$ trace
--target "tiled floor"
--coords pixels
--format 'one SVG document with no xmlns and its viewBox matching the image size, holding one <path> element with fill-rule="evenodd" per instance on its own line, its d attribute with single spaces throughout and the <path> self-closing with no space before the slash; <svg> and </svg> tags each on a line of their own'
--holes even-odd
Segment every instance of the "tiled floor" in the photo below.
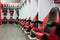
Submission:
<svg viewBox="0 0 60 40">
<path fill-rule="evenodd" d="M 29 40 L 27 36 L 26 37 L 26 33 L 25 35 L 22 30 L 17 26 L 19 25 L 13 24 L 7 24 L 3 25 L 0 25 L 0 40 Z"/>
</svg>

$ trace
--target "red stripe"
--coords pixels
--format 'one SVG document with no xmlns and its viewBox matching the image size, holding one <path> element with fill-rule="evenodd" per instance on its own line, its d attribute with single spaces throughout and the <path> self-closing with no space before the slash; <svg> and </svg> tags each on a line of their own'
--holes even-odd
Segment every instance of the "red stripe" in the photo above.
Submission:
<svg viewBox="0 0 60 40">
<path fill-rule="evenodd" d="M 2 24 L 1 14 L 1 10 L 2 6 L 1 8 L 2 3 L 1 5 L 1 0 L 0 1 L 0 24 Z"/>
</svg>

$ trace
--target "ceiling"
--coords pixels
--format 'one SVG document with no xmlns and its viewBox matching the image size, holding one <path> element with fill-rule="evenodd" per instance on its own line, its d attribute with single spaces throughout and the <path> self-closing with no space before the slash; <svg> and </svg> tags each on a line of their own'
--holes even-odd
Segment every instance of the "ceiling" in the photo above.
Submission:
<svg viewBox="0 0 60 40">
<path fill-rule="evenodd" d="M 18 3 L 23 0 L 1 0 L 2 3 Z"/>
</svg>

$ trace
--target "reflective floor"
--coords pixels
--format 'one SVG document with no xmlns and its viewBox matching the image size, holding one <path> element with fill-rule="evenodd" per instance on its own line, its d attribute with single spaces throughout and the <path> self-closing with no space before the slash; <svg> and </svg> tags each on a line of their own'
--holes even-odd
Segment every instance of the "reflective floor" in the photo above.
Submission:
<svg viewBox="0 0 60 40">
<path fill-rule="evenodd" d="M 4 24 L 0 25 L 0 40 L 29 40 L 25 33 L 19 28 L 19 25 L 13 24 Z"/>
</svg>

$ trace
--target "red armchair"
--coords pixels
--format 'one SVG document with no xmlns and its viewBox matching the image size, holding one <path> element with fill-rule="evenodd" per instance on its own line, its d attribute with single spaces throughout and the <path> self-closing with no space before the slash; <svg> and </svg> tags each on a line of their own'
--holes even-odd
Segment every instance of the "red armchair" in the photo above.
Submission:
<svg viewBox="0 0 60 40">
<path fill-rule="evenodd" d="M 59 37 L 55 34 L 57 27 L 56 29 L 57 26 L 55 25 L 59 24 L 59 14 L 58 9 L 59 8 L 55 7 L 54 8 L 53 7 L 48 15 L 47 15 L 42 24 L 42 27 L 39 29 L 38 27 L 37 30 L 33 30 L 35 29 L 31 30 L 32 34 L 36 36 L 39 40 L 59 40 Z M 40 30 L 40 31 L 39 32 L 39 30 Z"/>
</svg>

